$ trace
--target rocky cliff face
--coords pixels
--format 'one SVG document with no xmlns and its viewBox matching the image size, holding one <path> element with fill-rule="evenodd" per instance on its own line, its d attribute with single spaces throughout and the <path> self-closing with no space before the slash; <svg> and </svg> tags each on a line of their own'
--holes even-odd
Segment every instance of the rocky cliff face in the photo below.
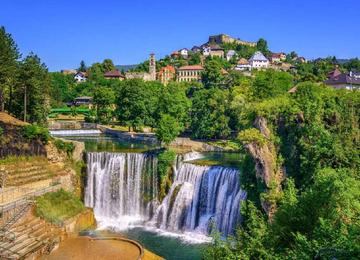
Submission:
<svg viewBox="0 0 360 260">
<path fill-rule="evenodd" d="M 277 165 L 277 155 L 275 147 L 271 139 L 271 133 L 267 125 L 266 119 L 262 117 L 257 117 L 254 123 L 254 127 L 258 129 L 263 136 L 267 139 L 265 144 L 261 144 L 254 142 L 245 145 L 248 151 L 251 155 L 255 163 L 256 177 L 261 180 L 264 184 L 266 188 L 267 196 L 264 196 L 261 201 L 263 209 L 267 214 L 270 220 L 271 220 L 274 213 L 276 209 L 276 201 L 273 197 L 281 193 L 281 183 L 284 177 L 284 169 L 279 165 Z"/>
</svg>

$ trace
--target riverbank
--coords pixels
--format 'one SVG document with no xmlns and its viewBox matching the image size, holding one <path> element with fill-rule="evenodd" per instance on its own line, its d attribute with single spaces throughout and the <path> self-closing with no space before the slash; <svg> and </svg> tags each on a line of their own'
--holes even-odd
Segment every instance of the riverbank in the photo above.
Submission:
<svg viewBox="0 0 360 260">
<path fill-rule="evenodd" d="M 229 143 L 224 140 L 215 142 L 209 142 L 197 140 L 193 140 L 188 137 L 177 137 L 174 141 L 170 143 L 169 147 L 174 150 L 182 153 L 194 151 L 201 152 L 232 152 L 237 151 L 237 147 L 234 145 L 226 145 Z M 123 140 L 128 141 L 142 142 L 154 145 L 160 145 L 154 133 L 146 132 L 143 133 L 131 132 L 126 131 L 117 129 L 113 129 L 109 126 L 99 125 L 98 128 L 105 134 L 111 135 Z"/>
</svg>

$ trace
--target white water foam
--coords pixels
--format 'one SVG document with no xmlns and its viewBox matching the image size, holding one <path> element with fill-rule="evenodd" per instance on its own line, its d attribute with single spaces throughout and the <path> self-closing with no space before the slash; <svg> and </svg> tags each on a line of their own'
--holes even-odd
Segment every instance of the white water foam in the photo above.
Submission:
<svg viewBox="0 0 360 260">
<path fill-rule="evenodd" d="M 97 129 L 92 129 L 87 130 L 79 129 L 77 130 L 51 130 L 49 131 L 51 135 L 56 136 L 74 136 L 91 135 L 97 135 L 101 134 L 101 131 Z"/>
<path fill-rule="evenodd" d="M 137 227 L 164 235 L 178 237 L 185 241 L 196 243 L 208 242 L 212 238 L 207 237 L 213 224 L 224 235 L 232 234 L 240 219 L 240 202 L 245 199 L 246 193 L 240 189 L 239 171 L 235 169 L 217 166 L 216 167 L 198 166 L 189 163 L 179 162 L 174 167 L 175 174 L 173 183 L 167 195 L 159 205 L 158 198 L 158 190 L 157 161 L 156 157 L 145 154 L 127 153 L 88 153 L 87 159 L 88 165 L 88 174 L 85 198 L 86 206 L 94 208 L 95 215 L 101 229 L 109 228 L 121 231 Z"/>
</svg>

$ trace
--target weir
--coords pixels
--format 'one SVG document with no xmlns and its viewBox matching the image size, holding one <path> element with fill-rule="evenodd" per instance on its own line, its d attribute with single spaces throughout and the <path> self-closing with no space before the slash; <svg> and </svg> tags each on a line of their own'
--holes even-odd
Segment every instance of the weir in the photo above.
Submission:
<svg viewBox="0 0 360 260">
<path fill-rule="evenodd" d="M 76 129 L 74 130 L 51 130 L 49 131 L 51 135 L 56 136 L 76 136 L 93 135 L 97 135 L 101 134 L 101 131 L 98 129 Z"/>
<path fill-rule="evenodd" d="M 138 225 L 144 225 L 176 233 L 193 232 L 208 235 L 213 225 L 224 235 L 232 234 L 236 226 L 241 219 L 240 210 L 240 202 L 246 198 L 246 193 L 240 189 L 239 170 L 218 166 L 199 166 L 183 161 L 183 159 L 190 160 L 199 156 L 198 154 L 186 155 L 181 157 L 174 166 L 174 180 L 168 194 L 160 204 L 158 196 L 159 181 L 157 171 L 157 156 L 144 153 L 115 153 L 101 152 L 101 153 L 87 153 L 87 174 L 88 172 L 85 200 L 86 206 L 94 208 L 95 216 L 102 226 L 112 227 L 123 229 Z"/>
</svg>

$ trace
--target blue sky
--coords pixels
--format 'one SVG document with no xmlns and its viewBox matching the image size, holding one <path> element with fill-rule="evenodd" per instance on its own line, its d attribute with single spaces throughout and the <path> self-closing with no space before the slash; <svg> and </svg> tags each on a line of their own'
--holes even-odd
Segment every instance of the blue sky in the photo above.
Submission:
<svg viewBox="0 0 360 260">
<path fill-rule="evenodd" d="M 360 0 L 257 0 L 189 1 L 137 0 L 125 1 L 105 0 L 101 1 L 37 0 L 0 0 L 0 25 L 4 25 L 7 31 L 12 34 L 21 51 L 25 55 L 32 51 L 39 55 L 51 71 L 67 68 L 76 68 L 82 58 L 88 65 L 106 58 L 111 58 L 115 64 L 136 64 L 147 58 L 149 53 L 154 52 L 159 58 L 181 47 L 189 47 L 206 42 L 209 35 L 223 33 L 249 41 L 255 41 L 261 37 L 266 39 L 271 50 L 288 52 L 293 50 L 308 58 L 313 58 L 334 55 L 339 58 L 360 57 Z"/>
</svg>

